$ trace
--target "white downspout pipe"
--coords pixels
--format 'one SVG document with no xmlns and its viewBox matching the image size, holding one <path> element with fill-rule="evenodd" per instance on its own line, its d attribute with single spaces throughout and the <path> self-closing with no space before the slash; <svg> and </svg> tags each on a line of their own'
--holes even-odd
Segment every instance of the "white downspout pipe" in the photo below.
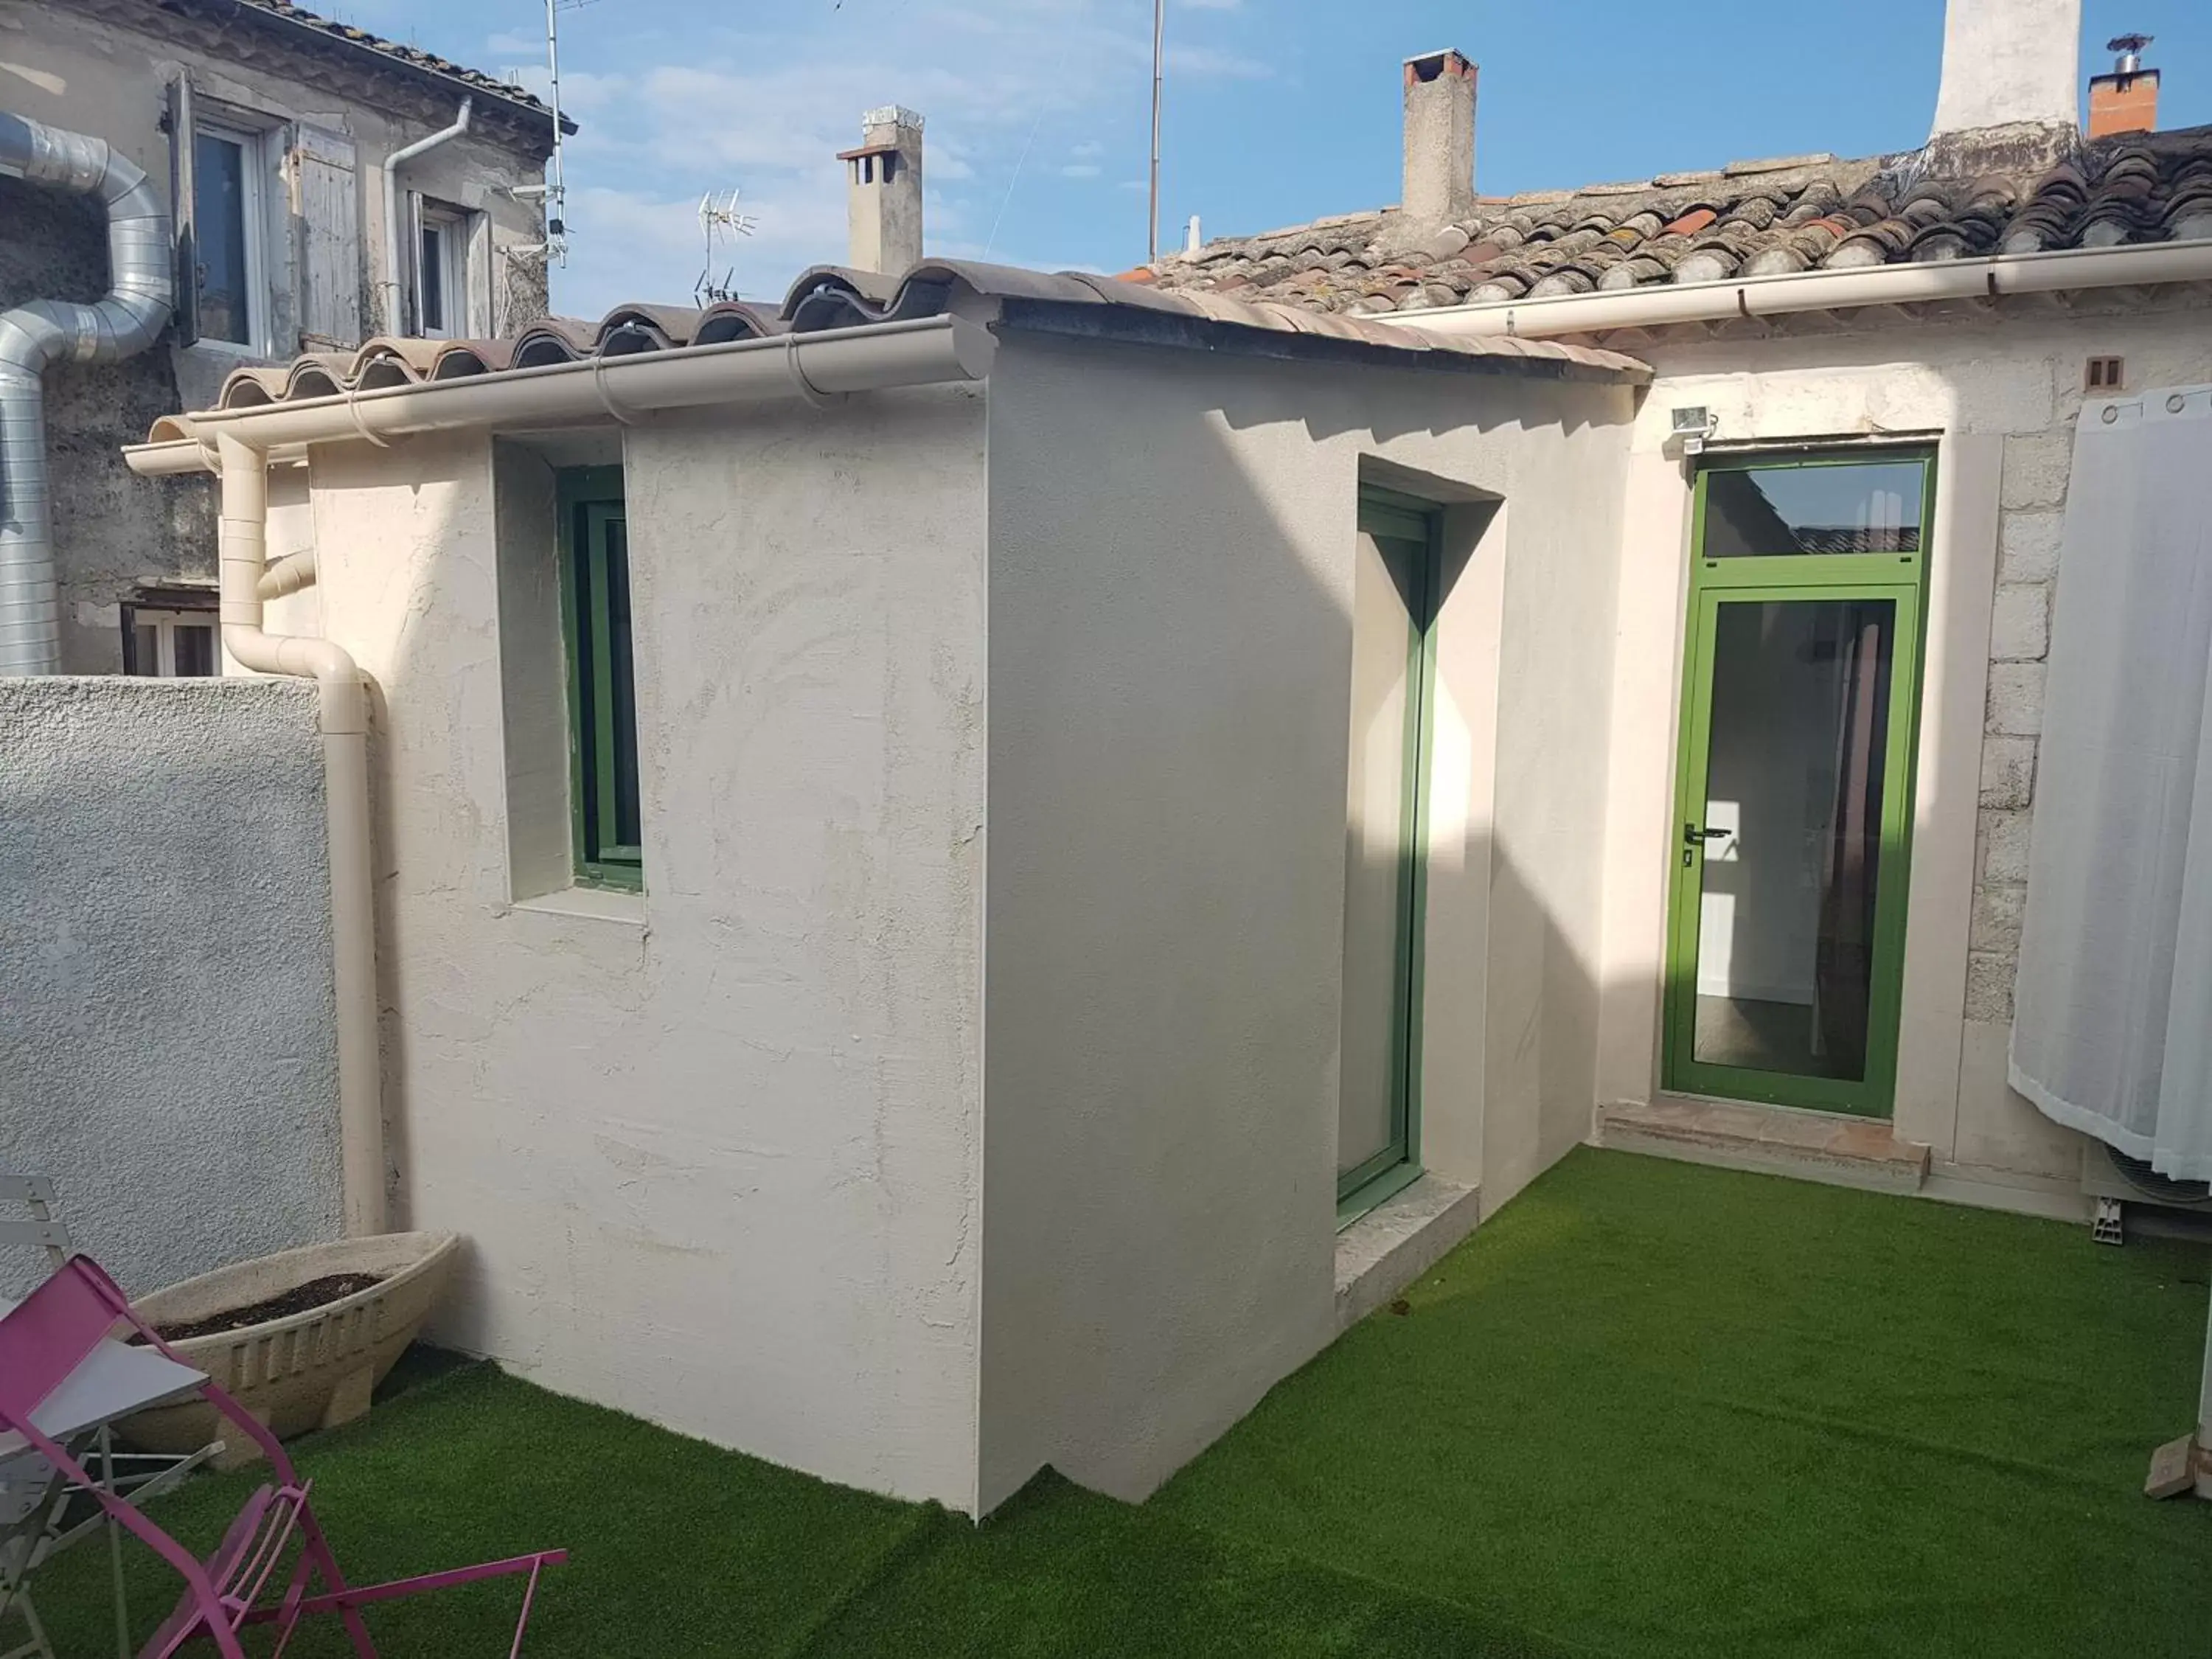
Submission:
<svg viewBox="0 0 2212 1659">
<path fill-rule="evenodd" d="M 222 645 L 234 659 L 255 672 L 314 678 L 320 694 L 319 721 L 324 749 L 337 1014 L 344 1228 L 349 1237 L 380 1233 L 386 1228 L 386 1186 L 374 942 L 367 744 L 368 701 L 362 673 L 348 652 L 329 640 L 271 635 L 263 630 L 263 580 L 301 568 L 290 559 L 271 569 L 266 560 L 268 493 L 266 454 L 226 431 L 215 436 L 220 483 L 219 561 Z"/>
<path fill-rule="evenodd" d="M 43 371 L 56 362 L 107 362 L 131 356 L 152 343 L 172 315 L 174 288 L 169 220 L 141 169 L 98 138 L 53 128 L 0 111 L 0 172 L 35 185 L 101 198 L 107 215 L 110 291 L 93 305 L 39 298 L 0 314 L 0 675 L 52 674 L 59 669 L 59 605 L 53 555 L 51 489 L 44 419 Z"/>
<path fill-rule="evenodd" d="M 402 334 L 402 228 L 399 222 L 398 173 L 404 164 L 470 131 L 473 98 L 463 98 L 455 122 L 393 152 L 386 158 L 382 172 L 385 235 L 385 287 L 384 332 L 393 335 Z"/>
<path fill-rule="evenodd" d="M 1368 320 L 1415 326 L 1444 335 L 1548 337 L 1869 306 L 1928 303 L 2121 286 L 2212 282 L 2212 239 L 1987 257 L 1733 279 L 1707 283 L 1660 283 L 1618 290 L 1422 309 L 1377 315 Z"/>
</svg>

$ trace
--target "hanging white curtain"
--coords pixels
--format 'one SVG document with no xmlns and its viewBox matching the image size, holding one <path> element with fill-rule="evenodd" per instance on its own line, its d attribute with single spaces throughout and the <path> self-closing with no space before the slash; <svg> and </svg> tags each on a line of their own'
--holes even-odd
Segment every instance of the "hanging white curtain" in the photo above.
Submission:
<svg viewBox="0 0 2212 1659">
<path fill-rule="evenodd" d="M 2034 804 L 2031 866 L 2010 1054 L 2011 1083 L 2047 1115 L 2179 1179 L 2212 1179 L 2212 387 L 2197 386 L 2087 403 L 2077 431 L 2049 659 Z"/>
</svg>

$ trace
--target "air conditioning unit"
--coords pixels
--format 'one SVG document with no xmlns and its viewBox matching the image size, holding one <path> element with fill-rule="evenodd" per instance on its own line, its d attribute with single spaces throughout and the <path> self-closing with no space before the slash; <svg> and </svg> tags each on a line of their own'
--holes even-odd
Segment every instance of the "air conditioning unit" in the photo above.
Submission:
<svg viewBox="0 0 2212 1659">
<path fill-rule="evenodd" d="M 2092 1234 L 2099 1242 L 2118 1245 L 2124 1242 L 2124 1213 L 2127 1206 L 2150 1206 L 2158 1210 L 2196 1216 L 2212 1224 L 2212 1183 L 2175 1179 L 2155 1171 L 2148 1162 L 2132 1158 L 2093 1139 L 2086 1140 L 2082 1152 L 2081 1190 L 2096 1201 Z"/>
</svg>

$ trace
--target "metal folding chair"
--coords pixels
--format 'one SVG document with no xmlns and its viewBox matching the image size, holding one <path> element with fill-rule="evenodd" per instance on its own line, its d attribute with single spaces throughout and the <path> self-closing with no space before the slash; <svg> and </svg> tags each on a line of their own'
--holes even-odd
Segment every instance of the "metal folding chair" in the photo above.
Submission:
<svg viewBox="0 0 2212 1659">
<path fill-rule="evenodd" d="M 82 1255 L 72 1257 L 0 1323 L 0 1428 L 20 1433 L 59 1471 L 88 1489 L 107 1515 L 161 1556 L 185 1582 L 177 1607 L 141 1652 L 141 1659 L 166 1659 L 188 1643 L 204 1637 L 224 1659 L 246 1659 L 240 1633 L 251 1626 L 271 1625 L 280 1653 L 305 1617 L 336 1613 L 359 1659 L 376 1656 L 361 1609 L 374 1603 L 499 1576 L 527 1575 L 508 1659 L 519 1655 L 542 1569 L 566 1559 L 565 1550 L 550 1550 L 370 1586 L 351 1587 L 340 1571 L 310 1503 L 310 1494 L 277 1439 L 211 1381 L 199 1384 L 204 1398 L 265 1453 L 276 1478 L 248 1498 L 211 1555 L 198 1559 L 131 1503 L 98 1488 L 65 1449 L 38 1430 L 33 1413 L 119 1324 L 127 1326 L 167 1358 L 184 1364 L 154 1330 L 133 1313 L 127 1297 L 98 1264 Z"/>
<path fill-rule="evenodd" d="M 123 1587 L 120 1533 L 87 1490 L 63 1478 L 43 1456 L 29 1453 L 0 1462 L 0 1619 L 13 1610 L 26 1627 L 27 1640 L 0 1650 L 0 1659 L 55 1659 L 26 1581 L 43 1562 L 105 1527 L 109 1534 L 112 1589 L 118 1659 L 129 1659 L 129 1613 Z M 52 1185 L 47 1178 L 0 1168 L 0 1243 L 42 1251 L 52 1268 L 66 1262 L 73 1245 Z M 190 1473 L 222 1453 L 221 1440 L 185 1455 L 122 1452 L 116 1448 L 112 1429 L 103 1426 L 94 1437 L 87 1463 L 98 1472 L 99 1488 L 133 1504 L 142 1504 L 179 1485 Z"/>
</svg>

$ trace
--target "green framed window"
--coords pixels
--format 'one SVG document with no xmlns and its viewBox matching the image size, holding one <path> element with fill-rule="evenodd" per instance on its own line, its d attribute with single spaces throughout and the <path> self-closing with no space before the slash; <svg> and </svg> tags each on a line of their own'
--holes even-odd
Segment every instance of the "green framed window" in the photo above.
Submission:
<svg viewBox="0 0 2212 1659">
<path fill-rule="evenodd" d="M 1924 620 L 1923 580 L 1934 516 L 1934 450 L 1887 448 L 1711 458 L 1697 474 L 1667 962 L 1662 1082 L 1674 1091 L 1886 1117 L 1893 1103 Z"/>
<path fill-rule="evenodd" d="M 1419 1176 L 1421 1026 L 1426 830 L 1436 661 L 1434 623 L 1439 599 L 1439 514 L 1426 503 L 1370 487 L 1360 493 L 1353 579 L 1341 1054 L 1337 1188 L 1340 1227 L 1403 1188 Z"/>
<path fill-rule="evenodd" d="M 586 884 L 638 891 L 643 885 L 635 687 L 625 510 L 621 468 L 610 466 L 565 469 L 558 477 L 563 617 L 568 655 L 574 850 L 578 878 Z"/>
</svg>

